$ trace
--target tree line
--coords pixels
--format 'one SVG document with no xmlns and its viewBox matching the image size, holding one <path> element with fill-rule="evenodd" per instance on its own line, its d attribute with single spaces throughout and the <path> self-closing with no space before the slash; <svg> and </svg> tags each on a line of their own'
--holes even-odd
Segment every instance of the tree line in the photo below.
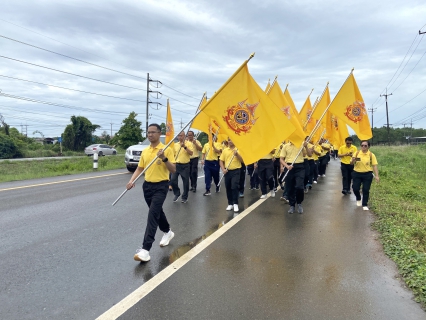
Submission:
<svg viewBox="0 0 426 320">
<path fill-rule="evenodd" d="M 83 152 L 85 147 L 90 145 L 99 143 L 112 145 L 117 148 L 126 149 L 130 146 L 137 144 L 145 139 L 142 135 L 143 131 L 141 128 L 142 123 L 136 119 L 137 113 L 131 112 L 128 117 L 123 120 L 120 128 L 116 134 L 112 137 L 104 130 L 101 135 L 95 135 L 94 132 L 101 127 L 93 123 L 85 117 L 71 115 L 70 122 L 65 128 L 63 133 L 61 134 L 63 150 L 65 152 Z M 0 113 L 0 159 L 16 158 L 23 157 L 31 157 L 33 151 L 41 149 L 45 151 L 42 155 L 53 156 L 58 155 L 60 150 L 59 144 L 50 145 L 37 143 L 36 138 L 29 138 L 22 134 L 15 128 L 9 126 L 2 115 Z M 406 128 L 389 128 L 389 138 L 390 144 L 394 145 L 407 144 L 413 141 L 414 137 L 426 137 L 426 129 Z M 373 128 L 373 137 L 372 141 L 373 145 L 388 143 L 388 134 L 386 126 L 378 128 Z M 203 144 L 207 142 L 208 138 L 205 133 L 201 133 L 197 139 Z M 166 124 L 161 122 L 162 134 L 166 133 Z M 355 144 L 359 144 L 359 140 L 356 135 L 353 136 Z M 36 131 L 43 136 L 42 132 Z"/>
</svg>

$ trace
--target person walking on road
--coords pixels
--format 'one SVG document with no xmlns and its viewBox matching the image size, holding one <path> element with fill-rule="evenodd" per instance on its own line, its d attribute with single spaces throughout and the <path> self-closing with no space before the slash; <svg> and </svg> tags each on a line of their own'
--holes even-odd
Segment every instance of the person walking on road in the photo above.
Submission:
<svg viewBox="0 0 426 320">
<path fill-rule="evenodd" d="M 138 249 L 133 260 L 146 262 L 150 260 L 149 252 L 155 239 L 155 235 L 158 227 L 164 234 L 160 242 L 161 247 L 167 246 L 174 236 L 162 207 L 168 193 L 169 173 L 174 173 L 176 170 L 173 151 L 168 148 L 164 150 L 165 145 L 160 142 L 161 128 L 158 124 L 150 124 L 148 127 L 147 136 L 151 145 L 142 152 L 138 166 L 126 186 L 127 191 L 131 189 L 135 186 L 133 181 L 140 175 L 148 164 L 158 155 L 158 159 L 145 171 L 145 180 L 142 186 L 144 198 L 149 208 L 147 222 L 142 248 Z"/>
<path fill-rule="evenodd" d="M 178 185 L 178 178 L 180 174 L 183 182 L 183 191 L 181 203 L 185 203 L 188 201 L 189 185 L 190 156 L 193 154 L 193 143 L 185 140 L 185 134 L 183 131 L 178 134 L 178 138 L 179 142 L 174 144 L 174 150 L 176 166 L 176 172 L 172 174 L 171 183 L 173 190 L 174 195 L 173 202 L 177 202 L 181 194 L 180 189 Z"/>
<path fill-rule="evenodd" d="M 239 185 L 241 170 L 243 159 L 239 154 L 232 141 L 228 138 L 228 147 L 223 150 L 220 157 L 220 166 L 224 176 L 225 181 L 226 193 L 228 202 L 228 206 L 226 208 L 227 211 L 234 210 L 235 213 L 239 211 L 238 203 L 239 195 Z"/>
<path fill-rule="evenodd" d="M 347 137 L 345 140 L 345 145 L 342 145 L 338 150 L 338 156 L 341 160 L 342 185 L 342 194 L 346 195 L 351 193 L 350 191 L 352 176 L 352 172 L 355 166 L 351 164 L 352 156 L 354 154 L 357 152 L 357 148 L 353 145 L 353 141 L 352 137 Z"/>
<path fill-rule="evenodd" d="M 304 141 L 303 150 L 299 153 L 299 148 L 290 142 L 285 145 L 282 149 L 280 156 L 280 160 L 283 167 L 289 171 L 287 176 L 285 180 L 285 186 L 288 191 L 288 198 L 290 206 L 288 213 L 292 214 L 295 210 L 296 203 L 298 207 L 298 213 L 303 213 L 302 203 L 304 199 L 304 185 L 305 173 L 304 156 L 312 157 L 312 149 L 308 148 L 308 142 Z"/>
<path fill-rule="evenodd" d="M 368 211 L 369 210 L 368 206 L 369 194 L 370 189 L 373 178 L 374 177 L 377 182 L 379 182 L 378 163 L 375 155 L 369 150 L 370 142 L 366 140 L 361 140 L 361 150 L 356 152 L 352 157 L 351 164 L 354 165 L 354 169 L 352 173 L 353 184 L 352 188 L 355 195 L 356 196 L 357 206 L 362 206 L 364 211 Z M 362 185 L 362 202 L 360 191 L 361 183 Z"/>
<path fill-rule="evenodd" d="M 203 147 L 202 152 L 202 165 L 204 165 L 205 180 L 206 188 L 206 192 L 202 195 L 207 196 L 211 195 L 211 191 L 210 191 L 212 179 L 216 185 L 216 192 L 220 192 L 219 178 L 219 174 L 220 168 L 218 160 L 221 154 L 222 150 L 222 146 L 219 142 L 215 142 L 214 135 L 209 139 L 212 139 L 212 147 L 210 147 L 210 143 L 206 143 Z"/>
<path fill-rule="evenodd" d="M 250 177 L 250 190 L 258 190 L 259 188 L 259 178 L 257 172 L 254 167 L 254 163 L 247 165 L 247 173 Z"/>
<path fill-rule="evenodd" d="M 190 187 L 191 185 L 190 191 L 192 191 L 195 193 L 197 188 L 198 172 L 199 153 L 202 149 L 202 146 L 200 142 L 196 138 L 195 140 L 194 132 L 191 130 L 187 132 L 188 141 L 194 145 L 192 145 L 193 153 L 190 157 L 190 170 L 189 174 L 190 178 Z"/>
<path fill-rule="evenodd" d="M 255 164 L 254 168 L 258 170 L 258 173 L 262 195 L 261 195 L 260 199 L 265 199 L 267 196 L 267 183 L 270 191 L 270 197 L 275 197 L 273 172 L 274 168 L 273 156 L 274 150 L 273 150 L 262 158 Z"/>
</svg>

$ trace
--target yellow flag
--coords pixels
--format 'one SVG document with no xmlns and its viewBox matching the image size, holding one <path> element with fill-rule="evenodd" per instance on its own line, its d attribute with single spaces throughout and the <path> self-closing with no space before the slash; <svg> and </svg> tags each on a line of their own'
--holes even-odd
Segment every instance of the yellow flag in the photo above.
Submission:
<svg viewBox="0 0 426 320">
<path fill-rule="evenodd" d="M 337 146 L 339 147 L 344 144 L 345 139 L 350 136 L 349 135 L 349 134 L 346 124 L 341 121 L 334 115 L 330 112 L 328 110 L 326 117 L 326 136 L 325 136 L 332 144 Z"/>
<path fill-rule="evenodd" d="M 327 85 L 323 93 L 323 94 L 318 102 L 315 107 L 312 114 L 312 118 L 314 122 L 319 121 L 321 117 L 327 109 L 331 101 L 330 96 L 328 85 L 328 84 Z M 325 116 L 321 119 L 321 122 L 324 126 L 326 123 L 326 118 Z"/>
<path fill-rule="evenodd" d="M 268 81 L 267 85 L 265 89 L 265 93 L 268 93 L 268 91 L 270 88 L 270 79 L 268 79 Z"/>
<path fill-rule="evenodd" d="M 365 107 L 364 101 L 356 82 L 352 72 L 337 94 L 329 107 L 329 111 L 335 115 L 335 116 L 354 130 L 359 139 L 366 140 L 372 138 L 372 133 L 367 111 Z"/>
<path fill-rule="evenodd" d="M 305 134 L 298 118 L 298 113 L 291 108 L 290 104 L 287 100 L 280 87 L 277 80 L 272 85 L 268 93 L 267 94 L 271 99 L 280 109 L 295 127 L 296 129 L 288 138 L 292 143 L 298 147 L 302 145 L 306 135 Z"/>
<path fill-rule="evenodd" d="M 215 123 L 224 130 L 237 147 L 245 163 L 253 163 L 273 150 L 281 142 L 293 133 L 296 128 L 292 125 L 290 121 L 272 101 L 258 85 L 249 73 L 246 60 L 243 64 L 231 77 L 213 96 L 201 110 L 214 119 Z"/>
<path fill-rule="evenodd" d="M 167 101 L 167 107 L 166 126 L 166 131 L 165 144 L 169 143 L 174 137 L 174 128 L 172 119 L 170 106 L 169 101 L 168 99 Z M 172 142 L 171 147 L 173 147 L 173 143 Z"/>
<path fill-rule="evenodd" d="M 223 142 L 221 141 L 227 140 L 227 135 L 224 131 L 224 130 L 220 128 L 216 125 L 212 123 L 212 119 L 204 112 L 200 111 L 197 115 L 193 121 L 191 125 L 192 128 L 199 130 L 209 135 L 209 139 L 211 138 L 213 134 L 217 135 L 216 141 L 219 142 Z M 205 96 L 200 106 L 200 110 L 202 110 L 206 103 L 207 103 L 207 99 Z"/>
<path fill-rule="evenodd" d="M 307 98 L 302 108 L 299 113 L 300 118 L 305 132 L 308 136 L 310 134 L 315 126 L 316 122 L 310 117 L 312 113 L 313 109 L 311 104 L 310 97 L 311 93 L 310 93 Z"/>
</svg>

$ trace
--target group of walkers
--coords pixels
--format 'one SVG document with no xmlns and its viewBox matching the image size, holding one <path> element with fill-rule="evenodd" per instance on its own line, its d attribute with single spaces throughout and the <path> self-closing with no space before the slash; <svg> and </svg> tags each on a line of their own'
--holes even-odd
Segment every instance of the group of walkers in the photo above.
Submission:
<svg viewBox="0 0 426 320">
<path fill-rule="evenodd" d="M 333 147 L 322 138 L 317 144 L 307 141 L 299 148 L 290 142 L 282 143 L 256 162 L 245 166 L 244 162 L 232 140 L 228 139 L 222 143 L 217 142 L 213 134 L 210 141 L 202 147 L 200 142 L 195 139 L 193 130 L 186 135 L 183 131 L 179 133 L 178 140 L 172 148 L 164 149 L 165 145 L 160 142 L 161 128 L 158 124 L 151 124 L 148 128 L 147 136 L 151 145 L 143 151 L 137 168 L 126 186 L 128 190 L 134 187 L 134 181 L 154 159 L 159 158 L 145 171 L 145 180 L 142 186 L 145 200 L 149 208 L 147 223 L 142 248 L 138 249 L 133 258 L 137 261 L 150 261 L 149 251 L 154 241 L 157 227 L 164 233 L 160 243 L 161 247 L 167 246 L 174 236 L 162 207 L 170 186 L 174 194 L 173 202 L 188 202 L 189 191 L 197 193 L 198 163 L 200 151 L 202 156 L 201 163 L 204 167 L 205 181 L 205 189 L 204 196 L 211 196 L 212 181 L 215 185 L 215 193 L 220 192 L 220 170 L 222 170 L 228 204 L 225 210 L 239 212 L 239 198 L 244 197 L 246 170 L 250 178 L 250 190 L 261 190 L 260 199 L 266 199 L 269 193 L 270 197 L 275 197 L 279 186 L 284 192 L 280 199 L 288 202 L 290 206 L 288 213 L 293 214 L 296 210 L 300 215 L 304 212 L 302 204 L 305 195 L 317 182 L 319 177 L 324 177 Z M 342 193 L 346 195 L 351 193 L 350 188 L 351 180 L 353 180 L 352 189 L 356 197 L 357 205 L 367 210 L 370 186 L 374 176 L 379 181 L 376 156 L 369 151 L 369 141 L 362 141 L 360 152 L 352 144 L 352 138 L 348 137 L 345 145 L 339 148 L 337 154 L 341 161 L 342 180 L 343 186 Z M 182 194 L 178 184 L 178 176 L 182 176 L 183 188 Z M 363 196 L 360 192 L 361 183 Z"/>
</svg>

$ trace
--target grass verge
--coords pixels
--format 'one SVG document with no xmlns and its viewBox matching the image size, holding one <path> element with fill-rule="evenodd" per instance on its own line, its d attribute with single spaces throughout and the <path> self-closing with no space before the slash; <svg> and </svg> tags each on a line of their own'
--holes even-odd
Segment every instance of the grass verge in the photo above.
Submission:
<svg viewBox="0 0 426 320">
<path fill-rule="evenodd" d="M 74 174 L 94 171 L 93 170 L 93 157 L 81 157 L 83 158 L 67 159 L 49 159 L 37 161 L 6 161 L 0 162 L 0 182 L 4 182 L 39 178 Z M 123 156 L 105 156 L 98 159 L 98 171 L 101 171 L 126 168 Z"/>
<path fill-rule="evenodd" d="M 372 226 L 380 232 L 385 253 L 396 262 L 400 273 L 408 286 L 414 293 L 416 301 L 421 303 L 424 308 L 426 307 L 426 211 L 425 207 L 426 197 L 425 187 L 426 171 L 426 145 L 420 146 L 378 147 L 373 147 L 372 152 L 376 154 L 379 164 L 380 183 L 375 185 L 371 190 L 371 197 L 372 209 L 378 218 Z"/>
</svg>

